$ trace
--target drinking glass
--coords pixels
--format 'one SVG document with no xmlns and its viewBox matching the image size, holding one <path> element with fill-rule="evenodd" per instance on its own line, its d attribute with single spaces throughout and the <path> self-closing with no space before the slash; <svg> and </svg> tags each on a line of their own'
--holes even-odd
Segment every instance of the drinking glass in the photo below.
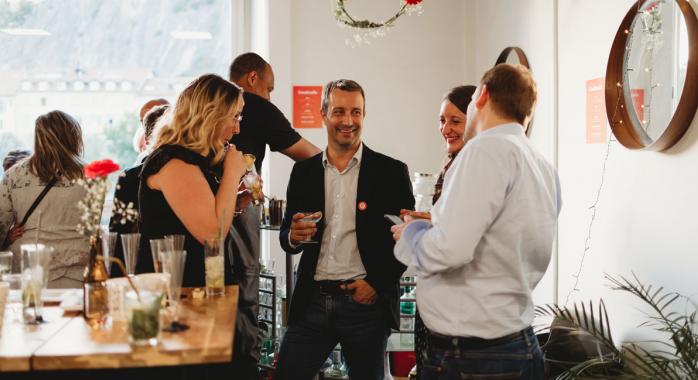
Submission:
<svg viewBox="0 0 698 380">
<path fill-rule="evenodd" d="M 140 300 L 135 291 L 130 291 L 125 294 L 124 301 L 124 307 L 127 318 L 127 324 L 130 343 L 136 346 L 157 346 L 160 329 L 160 312 L 162 299 L 163 295 L 161 291 L 154 290 L 139 290 Z"/>
<path fill-rule="evenodd" d="M 108 301 L 109 307 L 109 315 L 113 321 L 122 321 L 126 320 L 124 310 L 124 294 L 128 285 L 123 282 L 123 277 L 112 279 L 107 280 Z"/>
<path fill-rule="evenodd" d="M 209 238 L 204 241 L 205 259 L 205 280 L 207 296 L 218 296 L 224 294 L 224 240 L 217 238 Z"/>
<path fill-rule="evenodd" d="M 9 283 L 5 282 L 0 282 L 0 333 L 2 332 L 2 328 L 4 317 L 5 307 L 8 302 L 9 294 Z"/>
<path fill-rule="evenodd" d="M 316 211 L 314 212 L 302 212 L 305 216 L 299 221 L 305 222 L 309 222 L 317 224 L 322 218 L 324 214 L 320 211 Z M 318 241 L 312 240 L 312 235 L 307 235 L 305 239 L 300 241 L 302 243 L 318 243 Z"/>
<path fill-rule="evenodd" d="M 101 234 L 102 238 L 102 255 L 105 259 L 103 260 L 105 265 L 106 270 L 108 275 L 110 275 L 112 262 L 108 258 L 113 257 L 115 249 L 116 242 L 118 237 L 118 233 L 114 232 L 110 232 L 107 228 L 102 228 Z"/>
<path fill-rule="evenodd" d="M 1 251 L 0 254 L 0 278 L 4 274 L 13 272 L 12 271 L 12 265 L 13 253 L 10 251 Z"/>
<path fill-rule="evenodd" d="M 164 330 L 170 332 L 176 332 L 185 330 L 189 327 L 178 321 L 181 291 L 183 275 L 186 259 L 186 251 L 182 250 L 171 250 L 169 251 L 161 252 L 161 256 L 163 267 L 163 272 L 169 275 L 168 290 L 170 313 L 172 317 L 172 323 Z"/>
<path fill-rule="evenodd" d="M 42 244 L 24 244 L 20 246 L 22 257 L 23 266 L 22 273 L 22 293 L 23 317 L 26 324 L 38 324 L 43 322 L 43 318 L 41 314 L 43 305 L 42 292 L 47 287 L 50 262 L 53 249 Z"/>
<path fill-rule="evenodd" d="M 185 235 L 177 234 L 173 235 L 167 235 L 163 238 L 171 242 L 172 246 L 171 248 L 174 250 L 178 251 L 182 251 L 184 249 L 184 245 Z"/>
<path fill-rule="evenodd" d="M 2 281 L 9 283 L 9 292 L 8 296 L 7 305 L 10 309 L 13 314 L 15 321 L 21 321 L 22 302 L 21 298 L 22 282 L 22 273 L 16 274 L 5 274 L 1 276 Z"/>
<path fill-rule="evenodd" d="M 151 239 L 150 242 L 151 252 L 153 263 L 155 273 L 163 273 L 162 262 L 162 252 L 172 251 L 172 241 L 165 239 Z"/>
<path fill-rule="evenodd" d="M 254 164 L 256 159 L 255 155 L 249 154 L 245 154 L 243 155 L 246 160 L 247 170 L 242 179 L 246 187 L 251 194 L 253 199 L 253 204 L 257 205 L 261 204 L 264 200 L 264 195 L 262 191 L 262 187 L 260 177 L 258 173 Z"/>
<path fill-rule="evenodd" d="M 126 234 L 121 235 L 123 251 L 125 260 L 126 269 L 128 275 L 134 275 L 135 273 L 136 266 L 138 254 L 138 250 L 140 239 L 140 233 L 130 233 Z"/>
</svg>

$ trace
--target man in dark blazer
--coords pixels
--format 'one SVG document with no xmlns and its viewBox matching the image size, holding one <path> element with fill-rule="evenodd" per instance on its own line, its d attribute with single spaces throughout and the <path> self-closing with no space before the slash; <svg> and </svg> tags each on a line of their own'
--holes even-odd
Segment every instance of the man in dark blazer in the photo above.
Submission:
<svg viewBox="0 0 698 380">
<path fill-rule="evenodd" d="M 302 253 L 288 318 L 288 327 L 281 344 L 276 374 L 280 380 L 311 380 L 337 343 L 341 343 L 351 379 L 383 379 L 386 344 L 391 329 L 399 326 L 399 279 L 406 268 L 394 258 L 392 252 L 394 244 L 385 214 L 399 215 L 400 209 L 413 209 L 414 201 L 407 166 L 401 162 L 371 150 L 361 142 L 361 133 L 365 108 L 364 90 L 354 81 L 342 79 L 330 83 L 323 89 L 322 116 L 328 135 L 328 146 L 324 152 L 294 165 L 287 190 L 287 207 L 280 235 L 281 246 L 290 254 Z M 317 224 L 303 219 L 308 213 L 323 217 Z"/>
</svg>

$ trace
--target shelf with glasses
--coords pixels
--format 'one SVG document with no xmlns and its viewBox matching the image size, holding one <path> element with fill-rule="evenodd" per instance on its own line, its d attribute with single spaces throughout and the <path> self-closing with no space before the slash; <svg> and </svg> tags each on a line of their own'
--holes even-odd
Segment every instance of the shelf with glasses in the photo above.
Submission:
<svg viewBox="0 0 698 380">
<path fill-rule="evenodd" d="M 259 307 L 260 307 L 258 319 L 271 324 L 270 335 L 270 339 L 276 339 L 278 335 L 277 326 L 277 296 L 278 298 L 277 289 L 277 280 L 276 276 L 272 274 L 262 273 L 260 276 L 260 286 L 259 290 L 260 294 L 260 298 Z M 268 312 L 263 311 L 263 309 L 267 310 Z M 268 302 L 261 302 L 264 300 Z"/>
<path fill-rule="evenodd" d="M 392 330 L 388 343 L 387 351 L 394 352 L 408 352 L 414 350 L 414 338 L 409 335 L 414 335 L 414 330 L 416 303 L 416 299 L 411 292 L 417 284 L 412 278 L 405 278 L 403 277 L 399 284 L 402 294 L 399 300 L 400 304 L 400 329 L 396 330 Z"/>
<path fill-rule="evenodd" d="M 270 325 L 269 333 L 264 339 L 264 343 L 260 355 L 260 360 L 257 364 L 258 368 L 263 371 L 274 371 L 274 367 L 271 365 L 270 360 L 274 360 L 269 356 L 269 350 L 275 347 L 280 331 L 277 331 L 278 310 L 277 301 L 279 295 L 277 291 L 277 277 L 272 273 L 260 273 L 260 281 L 259 296 L 260 296 L 258 320 L 262 322 Z"/>
<path fill-rule="evenodd" d="M 289 305 L 293 291 L 294 279 L 293 257 L 289 254 L 285 254 L 285 275 L 286 285 L 285 289 L 286 293 L 286 310 L 289 310 Z M 273 225 L 262 222 L 260 225 L 260 230 L 265 231 L 280 231 L 280 225 Z M 261 220 L 267 220 L 269 219 L 263 218 Z"/>
</svg>

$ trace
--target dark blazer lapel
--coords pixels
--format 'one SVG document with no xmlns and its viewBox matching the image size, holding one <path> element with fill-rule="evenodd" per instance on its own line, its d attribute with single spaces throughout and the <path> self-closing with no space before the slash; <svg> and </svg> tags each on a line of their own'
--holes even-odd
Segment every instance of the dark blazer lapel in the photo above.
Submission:
<svg viewBox="0 0 698 380">
<path fill-rule="evenodd" d="M 357 195 L 355 207 L 356 217 L 355 221 L 356 225 L 357 243 L 363 261 L 367 262 L 363 256 L 364 254 L 361 249 L 362 245 L 363 229 L 372 227 L 367 222 L 368 208 L 372 206 L 371 201 L 372 200 L 370 195 L 376 183 L 375 176 L 375 172 L 377 169 L 373 163 L 375 153 L 363 143 L 362 160 L 361 158 L 360 169 L 357 187 Z"/>
<path fill-rule="evenodd" d="M 310 159 L 314 161 L 312 161 L 302 179 L 303 181 L 307 181 L 305 188 L 307 192 L 304 197 L 304 201 L 301 206 L 305 208 L 297 211 L 321 211 L 323 214 L 323 218 L 319 224 L 317 234 L 315 238 L 319 243 L 317 244 L 310 244 L 304 250 L 303 256 L 307 261 L 309 265 L 307 274 L 312 277 L 314 275 L 319 255 L 324 229 L 326 215 L 325 208 L 325 180 L 323 160 L 323 154 L 319 154 Z"/>
</svg>

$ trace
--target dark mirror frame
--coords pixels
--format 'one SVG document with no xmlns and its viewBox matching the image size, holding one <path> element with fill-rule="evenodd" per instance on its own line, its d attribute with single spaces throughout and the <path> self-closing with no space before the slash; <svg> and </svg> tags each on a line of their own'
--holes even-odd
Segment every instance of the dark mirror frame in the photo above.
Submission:
<svg viewBox="0 0 698 380">
<path fill-rule="evenodd" d="M 531 70 L 531 68 L 527 57 L 524 51 L 519 47 L 514 46 L 510 46 L 505 48 L 500 54 L 496 60 L 495 65 L 507 62 L 509 56 L 513 53 L 517 55 L 520 64 Z M 529 122 L 528 126 L 525 133 L 527 137 L 530 137 L 531 132 L 533 124 L 533 117 Z"/>
<path fill-rule="evenodd" d="M 628 112 L 626 100 L 623 87 L 625 85 L 623 68 L 629 31 L 639 8 L 646 0 L 638 0 L 630 9 L 621 23 L 617 32 L 609 55 L 605 83 L 605 100 L 607 117 L 613 133 L 618 141 L 628 149 L 662 151 L 668 149 L 680 140 L 690 126 L 698 108 L 698 21 L 691 5 L 686 0 L 674 0 L 682 13 L 688 33 L 689 55 L 685 81 L 679 102 L 670 122 L 660 137 L 653 141 L 647 135 L 639 125 L 634 124 Z"/>
</svg>

